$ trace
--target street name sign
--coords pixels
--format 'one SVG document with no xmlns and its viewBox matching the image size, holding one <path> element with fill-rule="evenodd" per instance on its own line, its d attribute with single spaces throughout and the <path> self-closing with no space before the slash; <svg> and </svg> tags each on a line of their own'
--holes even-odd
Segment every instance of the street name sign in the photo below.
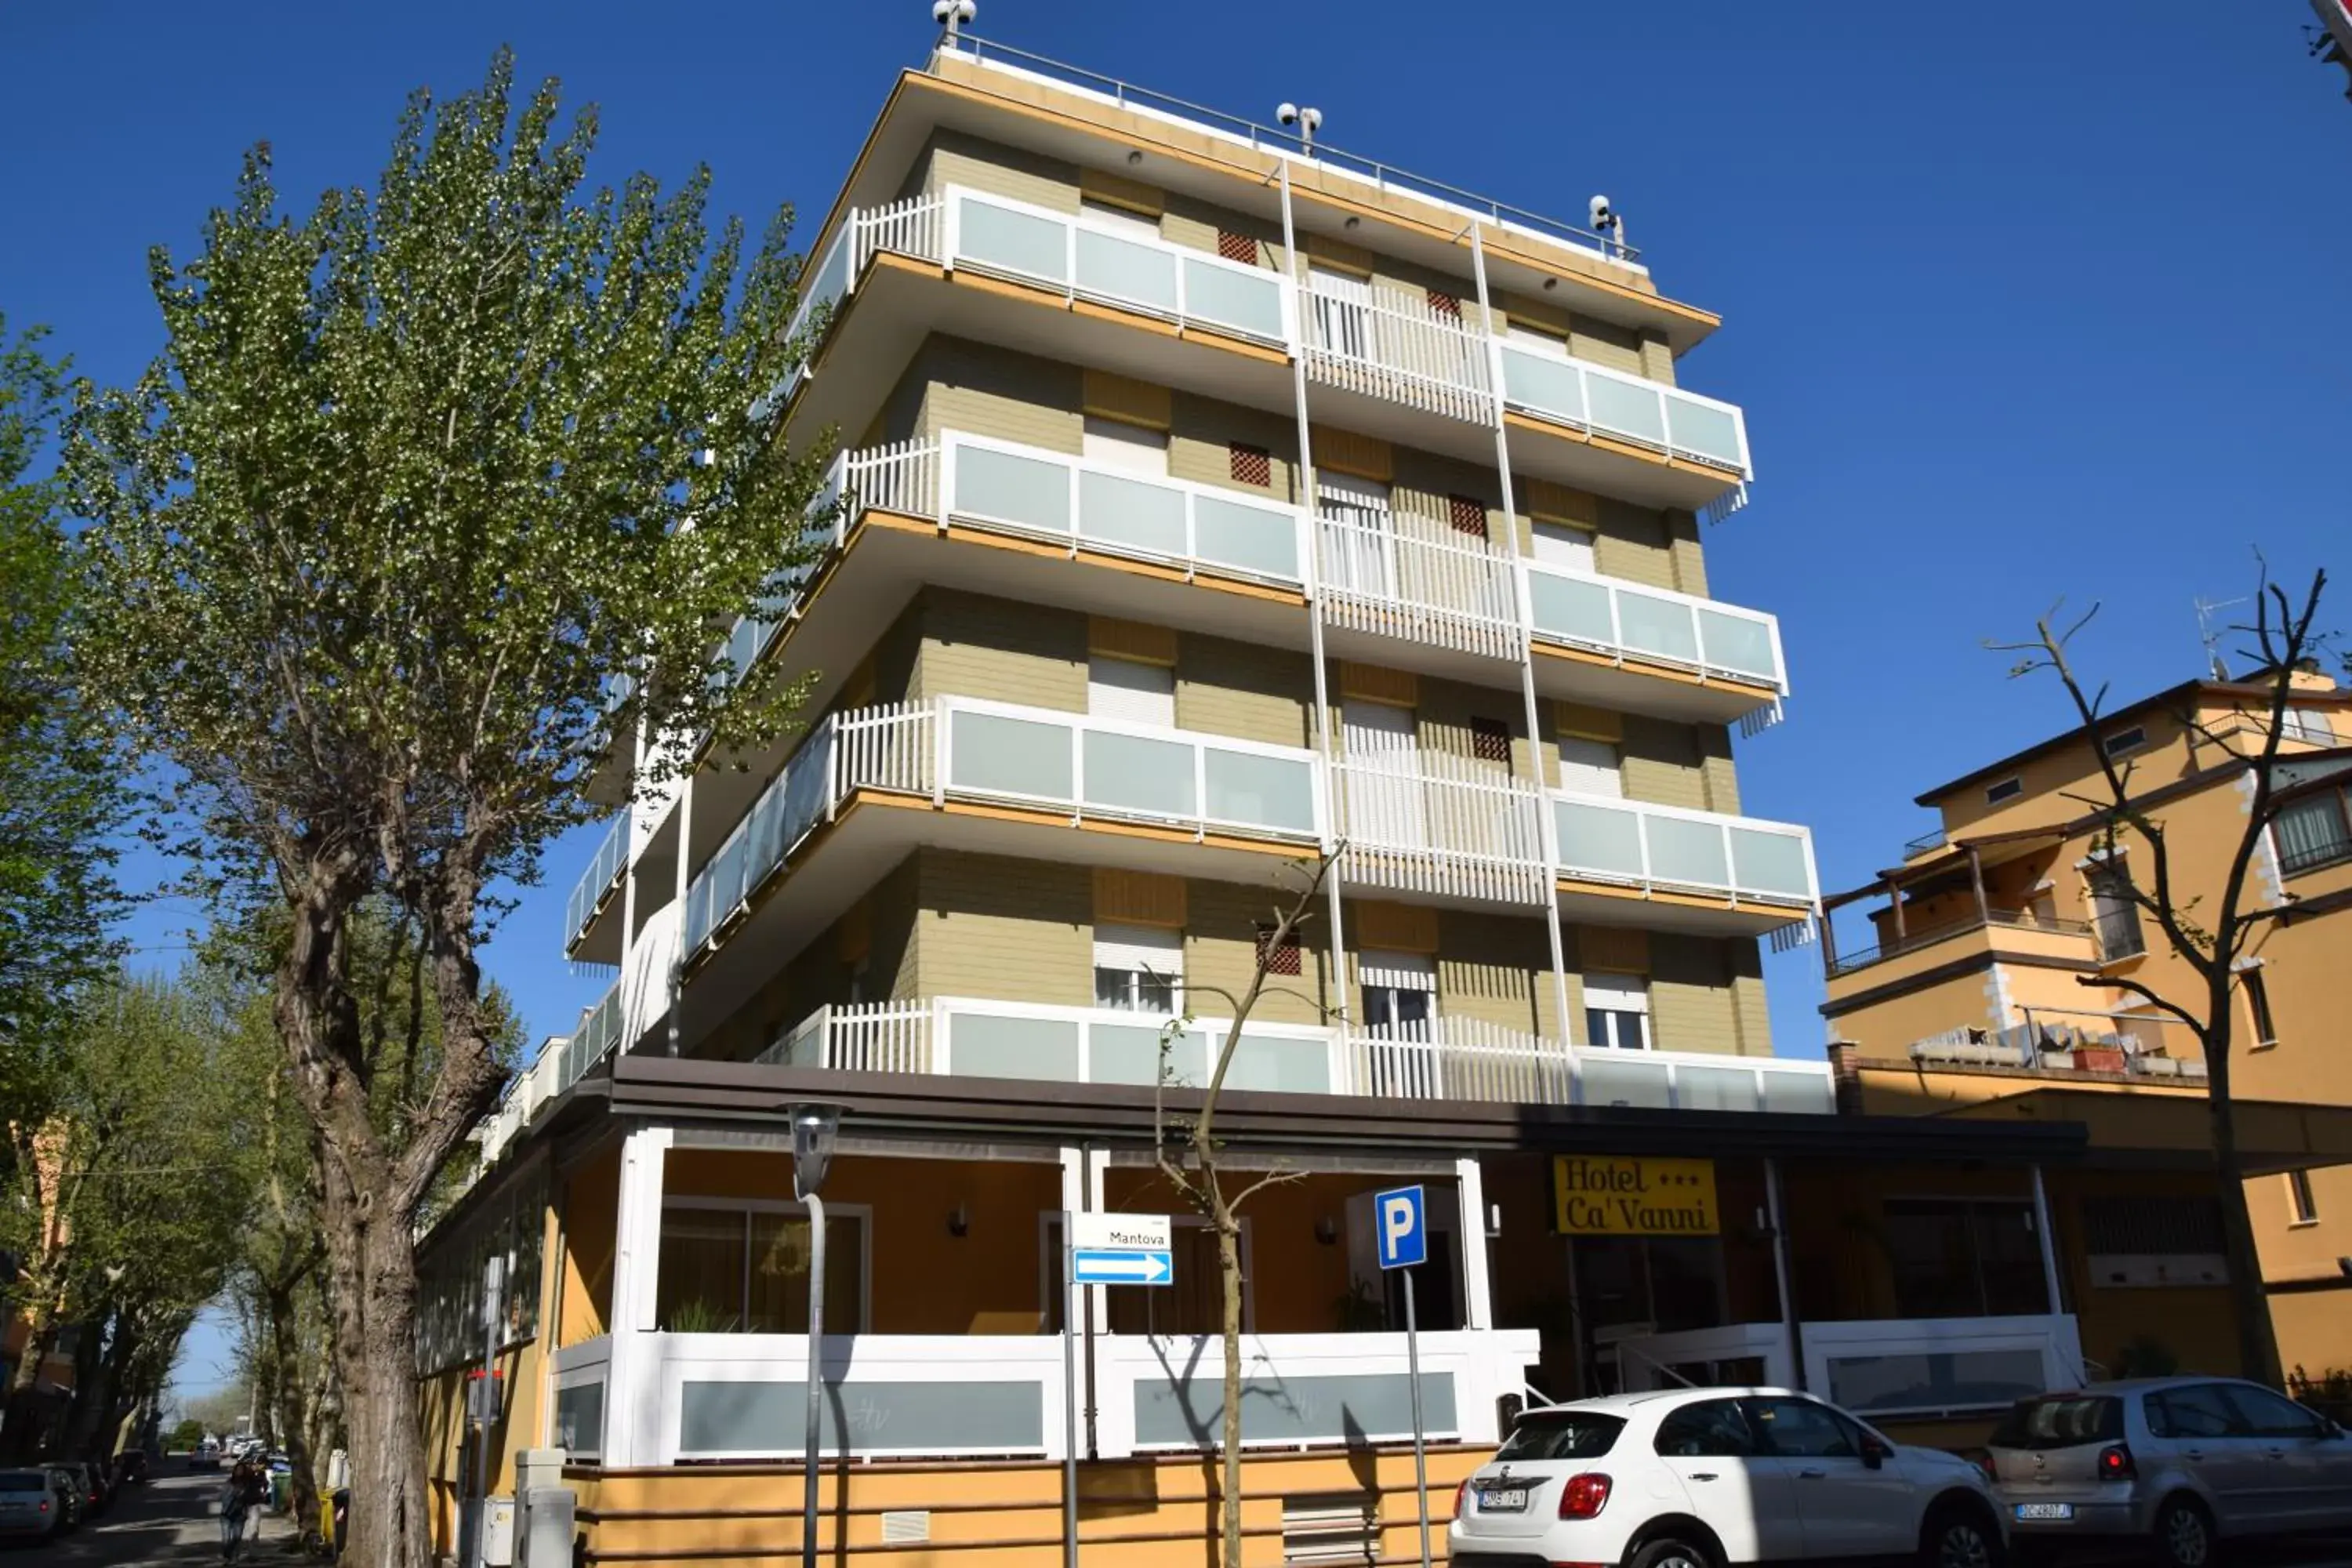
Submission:
<svg viewBox="0 0 2352 1568">
<path fill-rule="evenodd" d="M 1172 1223 L 1169 1215 L 1077 1213 L 1070 1215 L 1070 1278 L 1072 1284 L 1168 1286 L 1172 1283 Z"/>
</svg>

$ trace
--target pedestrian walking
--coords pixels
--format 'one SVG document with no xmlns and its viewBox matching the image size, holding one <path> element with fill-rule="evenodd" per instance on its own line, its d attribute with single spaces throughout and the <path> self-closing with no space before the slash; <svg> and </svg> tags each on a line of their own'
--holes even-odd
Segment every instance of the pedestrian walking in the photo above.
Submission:
<svg viewBox="0 0 2352 1568">
<path fill-rule="evenodd" d="M 258 1466 L 249 1459 L 240 1459 L 233 1468 L 222 1489 L 220 1503 L 222 1560 L 225 1564 L 235 1563 L 242 1545 L 247 1516 L 268 1497 L 268 1485 Z"/>
</svg>

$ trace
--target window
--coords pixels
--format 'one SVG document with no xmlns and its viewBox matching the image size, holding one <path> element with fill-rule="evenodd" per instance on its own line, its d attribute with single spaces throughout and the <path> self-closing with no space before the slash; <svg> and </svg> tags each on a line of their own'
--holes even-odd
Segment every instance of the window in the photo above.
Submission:
<svg viewBox="0 0 2352 1568">
<path fill-rule="evenodd" d="M 807 1331 L 809 1237 L 805 1211 L 796 1205 L 759 1206 L 672 1203 L 663 1209 L 656 1283 L 656 1321 L 663 1331 L 803 1333 Z M 865 1332 L 867 1211 L 835 1204 L 827 1205 L 825 1312 L 827 1331 Z"/>
<path fill-rule="evenodd" d="M 1391 595 L 1395 590 L 1393 525 L 1389 486 L 1319 467 L 1317 471 L 1317 503 L 1324 552 L 1324 579 L 1330 587 L 1377 596 Z"/>
<path fill-rule="evenodd" d="M 1453 531 L 1484 541 L 1486 535 L 1487 510 L 1485 503 L 1475 498 L 1458 495 L 1449 495 L 1447 499 L 1448 525 Z"/>
<path fill-rule="evenodd" d="M 2128 870 L 2112 859 L 2091 866 L 2085 874 L 2103 960 L 2110 962 L 2138 955 L 2146 952 L 2138 905 L 2133 895 Z"/>
<path fill-rule="evenodd" d="M 2256 1044 L 2260 1046 L 2274 1045 L 2277 1037 L 2265 981 L 2261 967 L 2253 966 L 2240 971 L 2240 977 L 2253 1020 Z"/>
<path fill-rule="evenodd" d="M 2102 747 L 2109 757 L 2121 756 L 2147 745 L 2147 737 L 2144 726 L 2136 725 L 2112 733 L 2105 737 Z"/>
<path fill-rule="evenodd" d="M 2298 1225 L 2315 1225 L 2319 1217 L 2309 1171 L 2299 1169 L 2286 1173 L 2293 1223 Z"/>
<path fill-rule="evenodd" d="M 1562 1410 L 1537 1410 L 1521 1415 L 1496 1455 L 1497 1462 L 1515 1460 L 1531 1461 L 1581 1460 L 1606 1457 L 1625 1425 L 1623 1418 L 1598 1412 Z"/>
<path fill-rule="evenodd" d="M 1097 654 L 1089 658 L 1087 683 L 1089 716 L 1129 722 L 1174 728 L 1174 670 L 1170 667 Z"/>
<path fill-rule="evenodd" d="M 1155 239 L 1160 237 L 1160 223 L 1154 218 L 1119 205 L 1092 198 L 1083 198 L 1081 204 L 1081 215 L 1097 226 L 1135 237 Z"/>
<path fill-rule="evenodd" d="M 1474 716 L 1469 721 L 1473 758 L 1478 761 L 1500 763 L 1507 767 L 1511 762 L 1511 731 L 1505 721 Z"/>
<path fill-rule="evenodd" d="M 1255 267 L 1259 262 L 1259 242 L 1255 237 L 1221 228 L 1217 236 L 1217 253 L 1224 259 Z"/>
<path fill-rule="evenodd" d="M 1272 488 L 1271 454 L 1267 448 L 1238 442 L 1229 443 L 1229 476 L 1234 483 L 1266 489 Z"/>
<path fill-rule="evenodd" d="M 1595 572 L 1594 531 L 1569 524 L 1535 519 L 1531 523 L 1533 557 L 1536 563 L 1589 575 Z"/>
<path fill-rule="evenodd" d="M 1167 1015 L 1174 1013 L 1176 985 L 1183 972 L 1181 933 L 1165 929 L 1097 922 L 1095 928 L 1093 953 L 1097 1005 L 1110 1009 Z"/>
<path fill-rule="evenodd" d="M 1425 955 L 1369 950 L 1360 954 L 1360 968 L 1366 1026 L 1384 1031 L 1390 1038 L 1429 1039 L 1429 1025 L 1434 1014 L 1435 973 L 1433 961 Z"/>
<path fill-rule="evenodd" d="M 1303 973 L 1300 944 L 1295 932 L 1277 948 L 1269 949 L 1269 943 L 1274 932 L 1274 926 L 1260 923 L 1255 929 L 1255 940 L 1258 956 L 1267 961 L 1267 973 L 1278 976 L 1298 976 Z"/>
<path fill-rule="evenodd" d="M 2328 1429 L 2323 1419 L 2312 1411 L 2269 1390 L 2251 1385 L 2235 1384 L 2217 1386 L 2254 1436 L 2315 1439 L 2326 1436 Z"/>
<path fill-rule="evenodd" d="M 2332 746 L 2336 742 L 2331 716 L 2327 710 L 2310 708 L 2290 708 L 2284 714 L 2283 735 L 2323 746 Z"/>
<path fill-rule="evenodd" d="M 1984 793 L 1986 801 L 1988 805 L 1999 804 L 2022 794 L 2021 777 L 2013 776 L 1989 786 Z"/>
<path fill-rule="evenodd" d="M 1746 1457 L 1756 1451 L 1747 1418 L 1736 1400 L 1725 1399 L 1691 1404 L 1673 1411 L 1661 1421 L 1654 1445 L 1657 1454 L 1668 1457 Z"/>
<path fill-rule="evenodd" d="M 2146 1412 L 2150 1431 L 2156 1436 L 2189 1439 L 2230 1437 L 2247 1435 L 2247 1424 L 2219 1384 L 2198 1384 L 2167 1390 L 2146 1396 Z"/>
<path fill-rule="evenodd" d="M 1648 1049 L 1651 1046 L 1649 984 L 1646 977 L 1613 974 L 1586 977 L 1584 984 L 1585 1012 L 1588 1044 L 1594 1047 L 1633 1050 Z"/>
<path fill-rule="evenodd" d="M 1082 455 L 1086 459 L 1111 468 L 1145 477 L 1165 479 L 1168 471 L 1168 433 L 1090 414 L 1085 417 L 1082 437 Z"/>
<path fill-rule="evenodd" d="M 1564 735 L 1559 741 L 1560 787 L 1565 793 L 1615 798 L 1622 797 L 1622 758 L 1619 747 L 1610 742 Z"/>
<path fill-rule="evenodd" d="M 2186 1196 L 2137 1195 L 2085 1197 L 2081 1207 L 2086 1253 L 2094 1255 L 2186 1257 L 2220 1255 L 2225 1251 L 2221 1209 L 2217 1199 Z"/>
<path fill-rule="evenodd" d="M 1367 359 L 1371 331 L 1370 313 L 1371 292 L 1369 279 L 1310 261 L 1309 277 L 1312 328 L 1311 345 L 1346 357 Z"/>
<path fill-rule="evenodd" d="M 1757 1399 L 1747 1402 L 1763 1452 L 1789 1458 L 1858 1458 L 1860 1449 L 1859 1431 L 1843 1417 L 1824 1406 L 1804 1399 Z"/>
<path fill-rule="evenodd" d="M 1974 1317 L 2010 1314 L 2037 1314 L 2051 1310 L 2029 1204 L 1997 1200 L 1914 1199 L 1887 1201 L 1884 1209 L 1883 1230 L 1899 1318 Z"/>
<path fill-rule="evenodd" d="M 2294 801 L 2283 807 L 2273 823 L 2274 840 L 2283 874 L 2293 874 L 2330 865 L 2352 857 L 2352 812 L 2347 811 L 2346 792 L 2334 787 Z"/>
</svg>

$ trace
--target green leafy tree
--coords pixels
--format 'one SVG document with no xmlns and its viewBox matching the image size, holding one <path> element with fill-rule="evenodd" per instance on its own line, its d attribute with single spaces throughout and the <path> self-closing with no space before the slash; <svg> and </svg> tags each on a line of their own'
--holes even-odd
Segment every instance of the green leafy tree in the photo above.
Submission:
<svg viewBox="0 0 2352 1568">
<path fill-rule="evenodd" d="M 11 342 L 0 316 L 0 1116 L 37 1122 L 52 1084 L 56 1043 L 80 991 L 109 974 L 120 949 L 108 929 L 120 906 L 110 835 L 124 821 L 116 756 L 85 703 L 72 651 L 80 586 L 74 553 L 59 524 L 61 487 L 54 478 L 30 478 L 56 428 L 63 367 L 41 354 L 37 331 Z"/>
<path fill-rule="evenodd" d="M 192 1452 L 206 1435 L 204 1424 L 192 1416 L 181 1420 L 165 1439 L 167 1450 L 174 1452 Z"/>
<path fill-rule="evenodd" d="M 171 815 L 214 859 L 259 871 L 282 902 L 289 941 L 273 981 L 272 1015 L 312 1137 L 357 1510 L 352 1560 L 370 1568 L 423 1568 L 430 1553 L 415 1366 L 415 1227 L 444 1165 L 501 1085 L 479 952 L 507 879 L 530 880 L 550 837 L 601 813 L 599 780 L 637 786 L 635 738 L 712 734 L 721 745 L 772 737 L 799 693 L 731 685 L 720 645 L 728 626 L 780 589 L 819 482 L 818 458 L 789 457 L 769 392 L 784 374 L 798 272 L 781 213 L 747 262 L 740 226 L 706 224 L 707 174 L 665 197 L 648 177 L 585 194 L 593 112 L 560 130 L 552 81 L 515 109 L 510 59 L 501 54 L 483 88 L 440 105 L 412 98 L 376 187 L 329 192 L 305 219 L 280 213 L 265 147 L 247 156 L 233 205 L 210 216 L 196 259 L 152 263 L 167 346 L 134 389 L 82 399 L 68 458 L 100 589 L 92 658 L 142 749 L 172 765 Z M 380 893 L 412 918 L 442 1038 L 397 1146 L 382 1132 L 350 935 L 357 910 Z"/>
</svg>

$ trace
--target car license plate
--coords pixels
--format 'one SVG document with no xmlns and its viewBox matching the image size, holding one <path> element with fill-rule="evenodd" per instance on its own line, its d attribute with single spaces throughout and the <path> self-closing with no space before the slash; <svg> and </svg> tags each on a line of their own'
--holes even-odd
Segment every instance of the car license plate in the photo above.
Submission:
<svg viewBox="0 0 2352 1568">
<path fill-rule="evenodd" d="M 1482 1489 L 1477 1493 L 1481 1512 L 1523 1512 L 1528 1506 L 1528 1489 L 1524 1487 Z"/>
<path fill-rule="evenodd" d="M 2017 1504 L 2014 1508 L 2014 1517 L 2020 1521 L 2056 1521 L 2072 1520 L 2074 1516 L 2074 1504 L 2060 1502 L 2032 1502 Z"/>
</svg>

